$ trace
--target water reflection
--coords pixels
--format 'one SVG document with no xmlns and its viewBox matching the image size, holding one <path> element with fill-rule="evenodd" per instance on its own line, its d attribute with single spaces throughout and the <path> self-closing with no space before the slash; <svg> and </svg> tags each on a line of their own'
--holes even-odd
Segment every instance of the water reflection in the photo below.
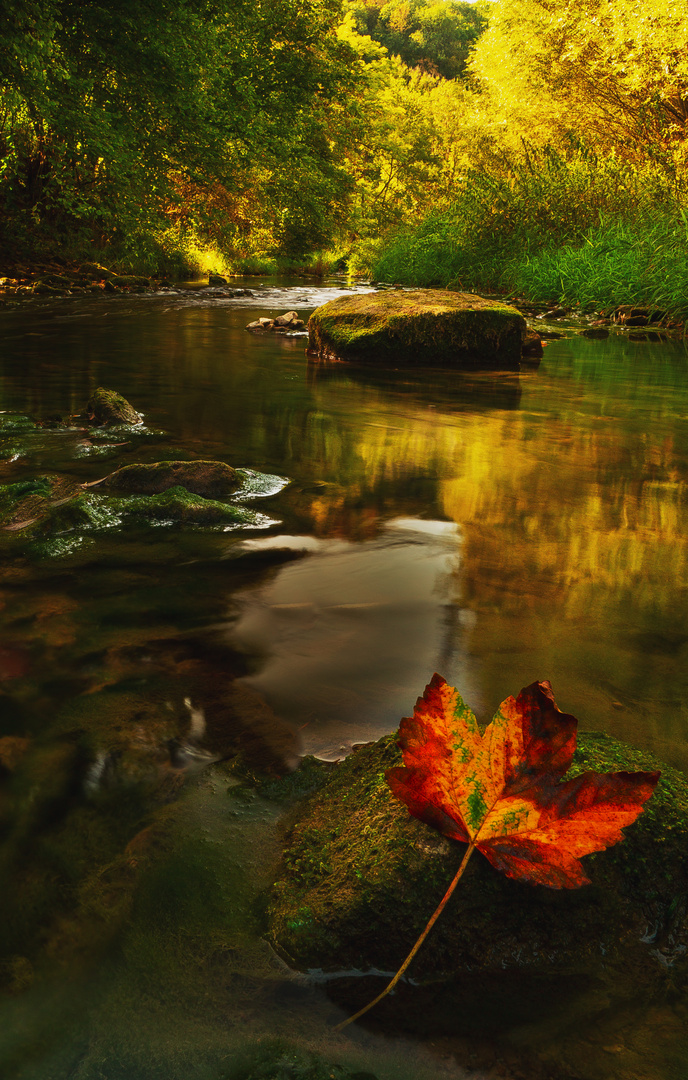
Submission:
<svg viewBox="0 0 688 1080">
<path fill-rule="evenodd" d="M 551 343 L 538 373 L 503 380 L 307 366 L 300 340 L 251 336 L 243 330 L 248 318 L 314 303 L 315 293 L 300 289 L 257 296 L 252 306 L 184 297 L 69 303 L 4 313 L 0 408 L 24 414 L 77 413 L 97 384 L 114 386 L 145 413 L 148 432 L 97 446 L 77 432 L 13 432 L 2 449 L 3 483 L 57 470 L 79 481 L 96 480 L 119 464 L 171 456 L 214 458 L 293 481 L 259 504 L 276 524 L 264 537 L 178 529 L 112 528 L 60 559 L 9 559 L 0 568 L 0 818 L 4 888 L 0 926 L 3 1048 L 13 1076 L 42 1080 L 53 1073 L 92 1080 L 104 1060 L 124 1062 L 109 1077 L 189 1076 L 203 1046 L 214 1080 L 243 1039 L 270 1030 L 322 1032 L 331 1018 L 323 999 L 290 977 L 260 939 L 257 897 L 278 854 L 274 806 L 231 803 L 228 776 L 215 764 L 183 792 L 183 777 L 205 762 L 247 750 L 251 766 L 280 769 L 301 745 L 332 756 L 396 726 L 435 669 L 457 685 L 484 720 L 504 697 L 536 678 L 551 678 L 560 707 L 685 768 L 688 764 L 688 575 L 687 570 L 688 382 L 682 345 L 572 338 Z M 625 1043 L 644 1055 L 644 1076 L 668 1080 L 683 1050 L 679 1013 L 664 1005 L 618 1024 Z M 576 1043 L 581 1076 L 605 1079 L 617 1065 L 615 1019 L 602 1013 L 595 1030 Z M 171 1064 L 165 1053 L 188 1023 L 190 1051 Z M 381 1039 L 368 1067 L 384 1078 L 389 1047 Z M 72 1011 L 64 985 L 84 973 Z M 85 1021 L 80 1002 L 88 998 L 95 1012 Z"/>
<path fill-rule="evenodd" d="M 457 587 L 461 538 L 454 523 L 400 518 L 386 522 L 377 538 L 355 544 L 345 541 L 321 541 L 309 558 L 287 567 L 267 584 L 234 595 L 235 620 L 228 635 L 232 646 L 259 660 L 257 672 L 244 681 L 267 697 L 275 709 L 298 728 L 306 751 L 333 758 L 349 752 L 352 743 L 376 737 L 381 727 L 394 728 L 434 670 L 451 672 L 469 696 L 475 689 L 459 636 L 469 616 L 461 608 Z M 279 545 L 279 536 L 269 541 L 252 541 L 254 547 Z M 304 550 L 314 549 L 305 538 Z"/>
</svg>

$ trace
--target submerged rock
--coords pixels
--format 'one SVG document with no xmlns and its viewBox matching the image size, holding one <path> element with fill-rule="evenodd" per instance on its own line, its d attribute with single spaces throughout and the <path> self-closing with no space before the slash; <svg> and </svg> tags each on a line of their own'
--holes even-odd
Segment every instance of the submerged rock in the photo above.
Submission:
<svg viewBox="0 0 688 1080">
<path fill-rule="evenodd" d="M 81 490 L 75 482 L 56 475 L 46 475 L 33 479 L 0 486 L 0 529 L 9 532 L 19 532 L 37 524 L 42 524 L 59 512 L 61 517 L 70 512 L 65 509 L 77 498 Z"/>
<path fill-rule="evenodd" d="M 362 360 L 378 363 L 398 363 L 420 365 L 450 365 L 463 369 L 499 368 L 518 370 L 526 331 L 526 321 L 516 309 L 496 301 L 488 301 L 471 294 L 436 290 L 394 291 L 340 297 L 316 309 L 309 321 L 309 355 L 322 359 L 343 359 Z"/>
<path fill-rule="evenodd" d="M 128 424 L 137 425 L 142 423 L 142 417 L 124 397 L 117 392 L 99 386 L 95 391 L 87 403 L 87 411 L 91 420 L 98 426 L 109 424 Z"/>
<path fill-rule="evenodd" d="M 526 357 L 531 360 L 538 360 L 542 358 L 543 354 L 543 342 L 540 333 L 532 329 L 528 328 L 525 332 L 522 348 L 522 356 Z"/>
<path fill-rule="evenodd" d="M 241 478 L 231 466 L 219 461 L 196 460 L 187 462 L 166 460 L 152 464 L 135 464 L 124 466 L 99 482 L 98 486 L 109 490 L 151 495 L 158 494 L 174 487 L 182 487 L 188 491 L 204 497 L 222 497 L 234 493 L 241 484 Z"/>
<path fill-rule="evenodd" d="M 459 995 L 470 992 L 472 1008 L 501 985 L 517 996 L 528 985 L 567 982 L 622 998 L 667 987 L 671 968 L 686 967 L 688 888 L 688 777 L 669 767 L 662 767 L 662 779 L 640 819 L 627 829 L 625 842 L 583 861 L 593 884 L 576 890 L 554 890 L 507 879 L 476 853 L 448 906 L 415 959 L 410 974 L 422 983 L 455 984 Z M 466 847 L 447 840 L 414 817 L 392 795 L 383 774 L 402 760 L 393 735 L 363 748 L 335 768 L 328 782 L 301 805 L 287 835 L 283 875 L 274 887 L 269 915 L 271 939 L 291 964 L 301 969 L 395 971 L 409 952 L 455 873 Z M 582 733 L 569 777 L 587 771 L 655 769 L 658 763 L 650 756 L 600 733 Z"/>
<path fill-rule="evenodd" d="M 5 414 L 0 416 L 0 435 L 32 431 L 36 429 L 36 424 L 30 417 L 18 414 Z"/>
<path fill-rule="evenodd" d="M 151 520 L 179 522 L 193 524 L 218 524 L 223 523 L 254 526 L 260 517 L 252 510 L 235 504 L 229 504 L 204 498 L 189 491 L 183 486 L 172 487 L 157 495 L 143 496 L 132 496 L 128 499 L 109 499 L 122 513 Z"/>
</svg>

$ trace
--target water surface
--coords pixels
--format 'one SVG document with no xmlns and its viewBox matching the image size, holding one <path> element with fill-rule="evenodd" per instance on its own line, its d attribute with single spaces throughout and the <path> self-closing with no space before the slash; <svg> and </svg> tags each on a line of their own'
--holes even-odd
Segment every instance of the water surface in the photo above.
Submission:
<svg viewBox="0 0 688 1080">
<path fill-rule="evenodd" d="M 584 728 L 605 730 L 688 769 L 688 356 L 683 344 L 570 337 L 549 344 L 539 370 L 514 376 L 318 367 L 306 362 L 304 337 L 248 334 L 247 321 L 295 308 L 302 317 L 333 294 L 324 287 L 252 284 L 256 297 L 224 301 L 200 292 L 29 305 L 0 314 L 0 419 L 78 413 L 98 384 L 118 389 L 145 415 L 145 429 L 98 439 L 80 429 L 5 432 L 0 458 L 3 483 L 55 471 L 85 483 L 123 464 L 172 456 L 214 458 L 291 481 L 280 493 L 252 499 L 266 526 L 250 530 L 115 527 L 71 540 L 42 559 L 10 559 L 0 570 L 0 664 L 5 771 L 4 875 L 10 891 L 2 933 L 6 1059 L 12 1078 L 189 1076 L 200 1048 L 207 1076 L 217 1076 L 243 1043 L 281 1031 L 384 1077 L 465 1075 L 471 1055 L 359 1032 L 359 1045 L 324 1035 L 334 1010 L 320 990 L 289 973 L 261 939 L 252 903 L 278 857 L 277 805 L 233 806 L 226 792 L 232 781 L 217 760 L 244 750 L 256 768 L 279 767 L 305 751 L 337 759 L 355 744 L 394 729 L 435 670 L 446 676 L 485 721 L 504 697 L 536 679 L 551 679 L 559 707 L 577 715 Z M 666 1009 L 618 1027 L 608 1053 L 603 1022 L 582 1079 L 669 1080 L 686 1061 L 682 1014 Z M 126 908 L 131 932 L 111 932 Z"/>
</svg>

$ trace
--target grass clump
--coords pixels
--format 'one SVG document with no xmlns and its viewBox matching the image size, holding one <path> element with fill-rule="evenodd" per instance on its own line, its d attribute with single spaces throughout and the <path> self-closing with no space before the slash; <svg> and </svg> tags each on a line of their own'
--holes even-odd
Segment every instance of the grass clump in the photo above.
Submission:
<svg viewBox="0 0 688 1080">
<path fill-rule="evenodd" d="M 652 162 L 637 166 L 611 155 L 603 159 L 579 146 L 564 154 L 547 147 L 538 151 L 525 146 L 521 159 L 505 161 L 489 170 L 468 172 L 452 205 L 429 214 L 419 225 L 400 231 L 388 241 L 371 266 L 375 279 L 398 283 L 514 292 L 533 300 L 614 306 L 623 303 L 651 304 L 688 319 L 688 261 L 686 193 L 679 175 Z"/>
<path fill-rule="evenodd" d="M 688 223 L 684 211 L 678 220 L 664 214 L 655 220 L 632 224 L 623 220 L 605 220 L 585 235 L 580 242 L 542 251 L 520 261 L 512 269 L 511 285 L 518 293 L 537 301 L 555 301 L 566 304 L 595 305 L 610 309 L 622 304 L 638 304 L 669 312 L 684 323 L 688 322 Z"/>
</svg>

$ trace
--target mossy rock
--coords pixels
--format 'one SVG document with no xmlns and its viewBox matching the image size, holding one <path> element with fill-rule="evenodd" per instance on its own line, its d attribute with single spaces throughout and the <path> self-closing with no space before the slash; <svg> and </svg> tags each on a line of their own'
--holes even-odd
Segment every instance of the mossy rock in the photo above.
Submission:
<svg viewBox="0 0 688 1080">
<path fill-rule="evenodd" d="M 125 398 L 117 392 L 99 386 L 95 391 L 87 403 L 87 410 L 91 419 L 96 425 L 117 424 L 128 424 L 137 425 L 142 422 L 141 416 Z"/>
<path fill-rule="evenodd" d="M 166 460 L 152 464 L 135 464 L 124 466 L 104 479 L 99 486 L 115 491 L 152 495 L 161 493 L 171 488 L 180 486 L 195 494 L 210 498 L 224 497 L 235 492 L 241 483 L 241 478 L 232 467 L 222 462 L 201 460 L 187 462 Z"/>
<path fill-rule="evenodd" d="M 55 475 L 47 475 L 33 479 L 0 486 L 0 529 L 6 532 L 25 532 L 48 527 L 48 522 L 52 522 L 53 527 L 59 528 L 56 518 L 68 518 L 73 512 L 81 490 L 74 481 Z"/>
<path fill-rule="evenodd" d="M 0 486 L 0 537 L 2 554 L 30 554 L 37 557 L 62 554 L 71 548 L 74 538 L 79 542 L 82 535 L 121 524 L 121 517 L 116 508 L 106 499 L 86 493 L 75 482 L 63 477 L 48 475 L 31 480 Z"/>
<path fill-rule="evenodd" d="M 32 431 L 36 430 L 36 424 L 30 417 L 18 414 L 9 414 L 4 415 L 0 415 L 0 435 Z"/>
<path fill-rule="evenodd" d="M 156 495 L 148 496 L 132 496 L 127 499 L 116 499 L 108 500 L 120 513 L 154 521 L 167 521 L 203 525 L 222 524 L 254 526 L 258 520 L 258 514 L 247 508 L 204 498 L 180 486 L 176 486 Z"/>
<path fill-rule="evenodd" d="M 347 359 L 385 364 L 450 365 L 460 369 L 500 369 L 519 370 L 522 347 L 526 332 L 526 321 L 518 311 L 508 305 L 469 294 L 436 290 L 394 291 L 340 297 L 316 309 L 309 321 L 309 354 L 322 359 Z"/>
<path fill-rule="evenodd" d="M 154 523 L 177 523 L 202 526 L 225 525 L 235 527 L 255 527 L 262 520 L 256 512 L 246 507 L 205 498 L 180 486 L 171 487 L 161 493 L 149 496 L 136 495 L 120 497 L 84 492 L 80 486 L 65 478 L 49 475 L 0 487 L 0 535 L 6 548 L 13 550 L 18 542 L 23 550 L 30 550 L 37 555 L 58 553 L 62 550 L 58 544 L 54 552 L 50 544 L 69 534 L 87 534 L 120 525 L 128 519 Z"/>
<path fill-rule="evenodd" d="M 511 880 L 498 873 L 479 854 L 475 854 L 456 892 L 413 962 L 412 977 L 428 984 L 470 977 L 471 992 L 477 995 L 489 985 L 521 979 L 564 978 L 608 988 L 615 994 L 664 986 L 671 972 L 685 963 L 688 897 L 688 777 L 601 733 L 582 733 L 569 777 L 588 770 L 603 772 L 663 768 L 661 781 L 640 819 L 627 829 L 626 841 L 583 862 L 593 884 L 574 890 L 555 890 Z M 300 805 L 287 833 L 283 873 L 274 887 L 269 913 L 270 937 L 283 956 L 300 969 L 395 971 L 408 953 L 442 897 L 466 849 L 446 839 L 416 819 L 392 795 L 384 777 L 386 770 L 402 761 L 393 735 L 359 750 L 336 768 L 326 783 Z"/>
</svg>

